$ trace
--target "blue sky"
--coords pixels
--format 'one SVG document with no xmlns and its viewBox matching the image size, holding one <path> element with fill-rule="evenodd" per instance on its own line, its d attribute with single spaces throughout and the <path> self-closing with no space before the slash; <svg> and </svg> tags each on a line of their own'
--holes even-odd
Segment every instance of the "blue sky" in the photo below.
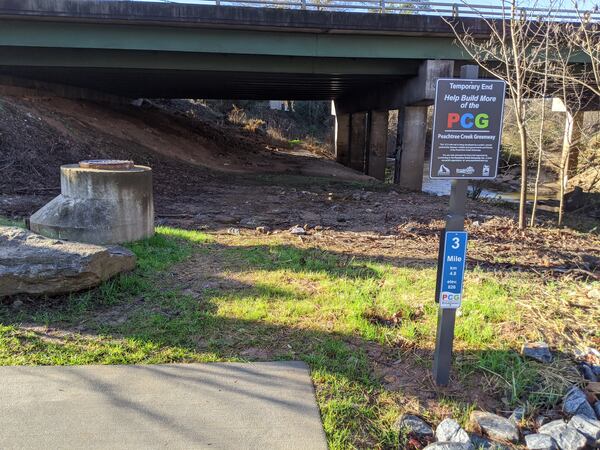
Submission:
<svg viewBox="0 0 600 450">
<path fill-rule="evenodd" d="M 574 9 L 574 0 L 517 0 L 519 7 L 534 7 L 547 9 L 551 4 L 553 9 Z M 467 7 L 460 4 L 475 5 L 480 5 L 501 6 L 503 0 L 476 0 L 472 1 L 462 0 L 430 0 L 434 2 L 443 2 L 449 5 L 457 3 L 462 9 Z M 215 0 L 130 0 L 134 1 L 164 2 L 198 4 L 215 4 Z M 578 0 L 577 3 L 580 10 L 588 10 L 599 4 L 600 0 Z M 361 0 L 321 0 L 325 3 L 335 3 L 339 4 L 348 3 L 361 3 Z M 229 4 L 236 2 L 244 4 L 243 0 L 238 1 L 234 0 L 221 0 L 221 2 Z M 280 1 L 288 2 L 293 1 L 300 4 L 300 0 L 269 0 L 273 3 Z M 396 3 L 400 3 L 407 0 L 386 0 L 389 4 Z M 319 1 L 313 0 L 308 0 L 309 3 L 316 3 Z M 511 0 L 505 0 L 505 5 L 509 5 Z M 419 0 L 426 4 L 428 0 Z M 261 5 L 252 5 L 256 7 Z M 362 11 L 356 9 L 353 11 Z M 437 8 L 433 5 L 433 9 Z"/>
</svg>

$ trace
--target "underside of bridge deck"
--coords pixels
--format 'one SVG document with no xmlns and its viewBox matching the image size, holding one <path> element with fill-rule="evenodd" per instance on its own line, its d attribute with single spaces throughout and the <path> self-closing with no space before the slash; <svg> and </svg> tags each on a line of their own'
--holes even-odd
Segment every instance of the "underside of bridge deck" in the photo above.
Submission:
<svg viewBox="0 0 600 450">
<path fill-rule="evenodd" d="M 436 59 L 465 60 L 461 50 L 454 44 L 451 30 L 440 17 L 308 11 L 107 1 L 72 2 L 65 0 L 0 0 L 0 84 L 76 96 L 88 93 L 129 98 L 172 98 L 334 100 L 341 120 L 347 114 L 346 128 L 339 130 L 340 141 L 337 146 L 340 162 L 380 179 L 385 175 L 388 111 L 415 103 L 426 105 L 432 102 L 431 83 L 437 76 L 452 76 L 453 61 L 435 63 Z M 482 25 L 473 20 L 471 25 L 477 31 Z M 421 170 L 405 164 L 404 171 Z M 419 190 L 420 185 L 409 184 L 405 186 Z M 425 148 L 413 150 L 418 156 Z"/>
<path fill-rule="evenodd" d="M 123 1 L 21 0 L 0 0 L 0 84 L 61 94 L 82 95 L 88 92 L 94 100 L 100 95 L 123 98 L 164 98 L 334 100 L 337 114 L 337 161 L 381 179 L 385 176 L 384 135 L 387 131 L 388 110 L 399 109 L 403 118 L 398 128 L 402 144 L 397 153 L 396 181 L 410 189 L 420 190 L 427 106 L 433 103 L 435 81 L 441 77 L 452 77 L 469 58 L 454 41 L 452 29 L 443 18 L 429 15 L 381 14 Z M 483 19 L 459 19 L 475 36 L 484 38 L 489 29 Z"/>
<path fill-rule="evenodd" d="M 158 54 L 150 51 L 120 51 L 69 49 L 51 49 L 40 47 L 13 48 L 0 46 L 0 75 L 82 87 L 124 97 L 175 98 L 272 99 L 276 98 L 321 100 L 330 99 L 387 85 L 401 82 L 417 74 L 420 60 L 361 59 L 270 56 L 230 55 L 199 53 L 170 52 Z"/>
</svg>

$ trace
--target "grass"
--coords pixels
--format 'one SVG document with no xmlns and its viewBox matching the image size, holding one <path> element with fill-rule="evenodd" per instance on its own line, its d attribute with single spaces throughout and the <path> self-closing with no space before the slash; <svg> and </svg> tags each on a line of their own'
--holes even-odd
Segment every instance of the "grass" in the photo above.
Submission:
<svg viewBox="0 0 600 450">
<path fill-rule="evenodd" d="M 24 222 L 21 220 L 15 220 L 2 217 L 0 217 L 0 226 L 13 226 L 20 227 L 24 228 L 25 226 Z"/>
<path fill-rule="evenodd" d="M 528 331 L 528 311 L 522 304 L 541 300 L 545 292 L 557 299 L 575 285 L 558 283 L 546 286 L 522 274 L 501 274 L 476 270 L 467 272 L 465 301 L 456 325 L 456 381 L 466 392 L 438 397 L 436 409 L 423 410 L 428 401 L 420 386 L 429 369 L 435 336 L 437 308 L 431 299 L 436 276 L 433 268 L 399 266 L 392 263 L 349 257 L 312 247 L 292 245 L 283 236 L 225 236 L 161 227 L 153 238 L 128 245 L 139 259 L 136 271 L 121 275 L 93 290 L 56 299 L 30 300 L 17 310 L 8 302 L 0 303 L 0 365 L 61 364 L 129 364 L 261 360 L 302 360 L 309 363 L 330 448 L 397 448 L 406 439 L 392 426 L 400 411 L 422 412 L 431 422 L 449 414 L 465 423 L 473 407 L 469 387 L 485 381 L 498 398 L 505 398 L 507 408 L 521 403 L 533 408 L 553 403 L 564 378 L 542 370 L 539 365 L 521 358 L 516 351 L 523 340 L 539 338 L 535 329 Z M 552 381 L 550 391 L 540 392 L 541 383 Z M 566 367 L 556 367 L 556 374 L 565 373 Z M 417 388 L 404 387 L 417 381 Z"/>
</svg>

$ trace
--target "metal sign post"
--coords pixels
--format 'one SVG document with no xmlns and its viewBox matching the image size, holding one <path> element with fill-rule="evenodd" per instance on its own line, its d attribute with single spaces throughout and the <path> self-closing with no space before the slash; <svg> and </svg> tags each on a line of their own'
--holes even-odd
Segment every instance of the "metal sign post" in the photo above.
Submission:
<svg viewBox="0 0 600 450">
<path fill-rule="evenodd" d="M 437 329 L 433 368 L 433 376 L 437 385 L 444 386 L 449 382 L 456 315 L 456 309 L 462 304 L 463 278 L 466 260 L 467 233 L 463 231 L 469 179 L 495 178 L 497 174 L 502 123 L 505 86 L 502 81 L 478 80 L 478 66 L 462 66 L 460 79 L 438 80 L 436 92 L 430 172 L 430 178 L 444 178 L 452 180 L 449 208 L 445 227 L 440 237 L 435 299 L 439 304 Z"/>
</svg>

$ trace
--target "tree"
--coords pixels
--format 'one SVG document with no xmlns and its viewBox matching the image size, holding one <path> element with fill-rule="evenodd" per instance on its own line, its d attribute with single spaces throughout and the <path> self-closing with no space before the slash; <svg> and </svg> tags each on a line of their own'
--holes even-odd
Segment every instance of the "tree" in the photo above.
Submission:
<svg viewBox="0 0 600 450">
<path fill-rule="evenodd" d="M 531 5 L 527 10 L 518 9 L 516 0 L 503 1 L 499 18 L 491 19 L 486 17 L 486 13 L 464 4 L 487 25 L 490 39 L 479 39 L 457 19 L 447 20 L 460 46 L 489 74 L 506 82 L 508 94 L 515 113 L 515 120 L 519 135 L 521 169 L 519 215 L 519 228 L 526 227 L 526 211 L 528 188 L 528 169 L 531 146 L 537 149 L 536 173 L 534 187 L 534 206 L 532 211 L 531 224 L 535 222 L 540 174 L 544 156 L 545 112 L 544 107 L 537 131 L 527 125 L 527 110 L 533 98 L 543 100 L 553 96 L 559 96 L 567 106 L 568 117 L 577 117 L 589 101 L 598 101 L 600 94 L 600 24 L 593 22 L 591 13 L 580 11 L 574 3 L 575 10 L 565 11 L 560 0 Z M 567 131 L 559 166 L 560 200 L 559 223 L 563 223 L 564 197 L 570 170 L 569 163 L 571 159 L 570 151 L 579 135 L 567 122 Z M 586 60 L 586 64 L 572 64 L 574 59 Z M 535 11 L 536 18 L 527 17 L 528 11 Z M 569 12 L 574 21 L 564 20 Z"/>
<path fill-rule="evenodd" d="M 521 229 L 526 227 L 526 208 L 528 189 L 529 139 L 526 118 L 527 99 L 539 95 L 539 74 L 547 71 L 546 65 L 548 60 L 544 54 L 549 48 L 544 44 L 550 29 L 541 21 L 529 20 L 526 14 L 517 7 L 516 0 L 508 1 L 503 1 L 500 18 L 490 19 L 485 14 L 466 4 L 486 25 L 489 31 L 489 39 L 480 39 L 473 35 L 461 20 L 453 19 L 446 20 L 451 27 L 458 43 L 480 67 L 494 77 L 505 81 L 510 99 L 514 110 L 519 137 L 521 168 L 519 214 L 518 222 Z"/>
<path fill-rule="evenodd" d="M 564 105 L 566 116 L 565 132 L 559 167 L 559 205 L 558 222 L 559 226 L 563 223 L 565 208 L 565 196 L 570 176 L 574 175 L 582 136 L 583 118 L 583 111 L 593 104 L 600 108 L 600 24 L 591 21 L 591 12 L 581 12 L 576 2 L 574 5 L 579 21 L 565 25 L 555 24 L 552 35 L 552 42 L 555 67 L 551 74 L 554 83 L 559 87 L 558 96 Z M 570 63 L 572 56 L 583 56 L 587 59 L 585 64 L 576 66 Z"/>
</svg>

